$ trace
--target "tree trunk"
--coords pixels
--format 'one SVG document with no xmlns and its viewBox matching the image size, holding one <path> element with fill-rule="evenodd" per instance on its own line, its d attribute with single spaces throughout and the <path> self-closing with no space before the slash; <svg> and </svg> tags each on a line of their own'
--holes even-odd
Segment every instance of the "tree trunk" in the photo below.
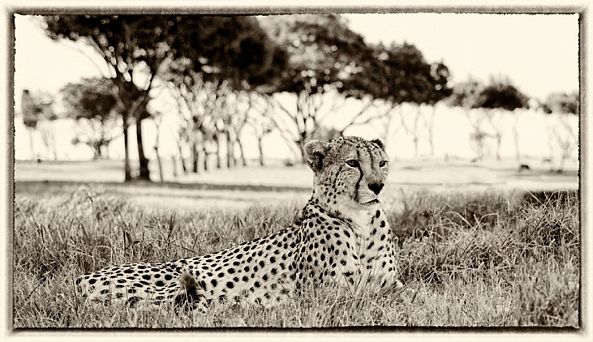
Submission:
<svg viewBox="0 0 593 342">
<path fill-rule="evenodd" d="M 559 164 L 557 171 L 558 173 L 562 173 L 564 169 L 564 165 L 566 160 L 567 160 L 567 154 L 563 147 L 562 153 L 561 151 L 561 156 Z"/>
<path fill-rule="evenodd" d="M 305 137 L 301 137 L 297 143 L 299 148 L 299 152 L 301 153 L 301 163 L 303 163 L 304 164 L 306 159 L 305 156 L 305 151 L 304 147 L 305 143 Z"/>
<path fill-rule="evenodd" d="M 192 172 L 197 174 L 199 173 L 199 169 L 198 165 L 199 161 L 199 153 L 198 149 L 197 144 L 194 140 L 192 143 Z"/>
<path fill-rule="evenodd" d="M 43 125 L 41 128 L 41 137 L 44 144 L 46 148 L 47 154 L 46 158 L 48 159 L 57 160 L 57 152 L 56 148 L 55 137 L 54 123 L 51 119 L 42 121 Z"/>
<path fill-rule="evenodd" d="M 28 128 L 29 134 L 29 139 L 31 155 L 31 160 L 35 160 L 36 158 L 34 142 L 34 132 L 35 132 L 34 128 L 30 127 Z"/>
<path fill-rule="evenodd" d="M 515 151 L 515 157 L 518 162 L 520 160 L 519 141 L 519 134 L 517 125 L 518 123 L 517 115 L 515 112 L 514 119 L 514 124 L 513 131 L 514 135 Z"/>
<path fill-rule="evenodd" d="M 161 119 L 155 119 L 156 129 L 156 139 L 154 147 L 155 155 L 156 156 L 159 173 L 159 177 L 161 184 L 164 180 L 163 174 L 162 163 L 161 158 L 159 153 L 160 135 L 160 121 L 156 121 Z M 175 167 L 175 165 L 172 166 Z"/>
<path fill-rule="evenodd" d="M 159 150 L 157 146 L 154 147 L 156 148 L 154 148 L 157 161 L 158 168 L 159 172 L 159 177 L 161 184 L 164 180 L 162 166 L 162 162 L 159 154 Z"/>
<path fill-rule="evenodd" d="M 180 142 L 179 140 L 177 146 L 178 148 L 179 158 L 181 162 L 182 168 L 184 174 L 187 174 L 187 169 L 183 155 L 182 147 Z"/>
<path fill-rule="evenodd" d="M 100 137 L 100 141 L 98 145 L 98 150 L 100 158 L 104 158 L 103 150 L 102 148 L 104 145 L 106 150 L 107 148 L 107 143 L 108 143 L 105 138 L 105 130 L 104 128 L 106 123 L 105 122 L 104 118 L 101 118 L 100 123 L 101 127 L 100 128 L 101 135 Z"/>
<path fill-rule="evenodd" d="M 422 114 L 421 107 L 421 105 L 417 105 L 417 111 L 416 116 L 414 120 L 413 137 L 414 146 L 415 152 L 415 158 L 418 158 L 418 152 L 419 136 L 419 132 L 418 123 Z"/>
<path fill-rule="evenodd" d="M 497 160 L 501 160 L 501 147 L 502 135 L 499 133 L 497 133 L 496 136 L 497 147 L 496 150 L 496 158 Z"/>
<path fill-rule="evenodd" d="M 429 128 L 429 136 L 430 154 L 433 158 L 435 153 L 434 148 L 434 123 L 436 112 L 436 105 L 433 105 L 432 108 L 430 121 Z"/>
<path fill-rule="evenodd" d="M 106 144 L 104 146 L 103 158 L 107 160 L 111 159 L 110 158 L 109 151 L 109 143 L 111 142 L 106 142 Z"/>
<path fill-rule="evenodd" d="M 240 155 L 241 165 L 244 167 L 248 166 L 247 165 L 243 147 L 241 140 L 236 140 L 236 144 L 237 144 L 239 148 L 239 153 Z"/>
<path fill-rule="evenodd" d="M 221 164 L 220 145 L 220 137 L 218 133 L 216 135 L 215 133 L 216 154 L 216 168 L 219 169 L 221 168 Z"/>
<path fill-rule="evenodd" d="M 258 137 L 258 142 L 259 160 L 259 165 L 263 167 L 264 166 L 265 166 L 264 160 L 263 149 L 263 137 Z"/>
<path fill-rule="evenodd" d="M 93 152 L 93 160 L 98 160 L 102 158 L 102 154 L 101 149 L 102 145 L 99 143 L 89 143 L 88 146 L 92 148 Z"/>
<path fill-rule="evenodd" d="M 138 179 L 141 180 L 150 181 L 150 172 L 148 166 L 149 161 L 145 156 L 143 148 L 142 127 L 142 120 L 138 119 L 137 118 L 136 125 L 137 143 L 139 163 L 139 174 Z"/>
<path fill-rule="evenodd" d="M 123 136 L 124 138 L 124 152 L 125 156 L 124 165 L 125 177 L 124 181 L 130 181 L 132 180 L 130 163 L 129 157 L 129 153 L 128 132 L 128 128 L 129 128 L 125 123 L 126 119 L 124 118 Z"/>
<path fill-rule="evenodd" d="M 227 159 L 227 168 L 231 168 L 235 167 L 236 161 L 235 162 L 233 143 L 230 130 L 229 132 L 228 130 L 226 133 L 226 139 Z"/>
<path fill-rule="evenodd" d="M 176 178 L 179 176 L 178 171 L 177 165 L 177 161 L 174 155 L 171 155 L 172 169 L 173 173 L 173 177 Z"/>
<path fill-rule="evenodd" d="M 208 164 L 209 154 L 207 150 L 205 145 L 204 145 L 202 150 L 203 154 L 203 166 L 204 172 L 208 171 Z"/>
</svg>

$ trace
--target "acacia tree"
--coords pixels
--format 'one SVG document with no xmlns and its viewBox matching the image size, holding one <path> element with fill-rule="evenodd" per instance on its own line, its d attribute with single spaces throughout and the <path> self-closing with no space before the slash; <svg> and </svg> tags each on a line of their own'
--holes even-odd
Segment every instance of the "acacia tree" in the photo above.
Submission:
<svg viewBox="0 0 593 342">
<path fill-rule="evenodd" d="M 411 103 L 416 104 L 416 111 L 412 118 L 411 123 L 407 122 L 403 111 L 399 111 L 401 127 L 412 136 L 414 147 L 414 153 L 417 158 L 418 154 L 418 147 L 421 131 L 420 121 L 422 112 L 420 105 L 425 102 L 430 98 L 431 84 L 430 74 L 431 68 L 430 64 L 426 63 L 422 54 L 414 45 L 405 43 L 400 45 L 394 43 L 380 53 L 385 54 L 383 60 L 384 69 L 386 73 L 387 80 L 387 84 L 382 95 L 392 109 L 404 103 Z"/>
<path fill-rule="evenodd" d="M 241 114 L 237 112 L 240 100 L 240 94 L 232 89 L 230 85 L 226 82 L 219 83 L 217 82 L 215 87 L 215 99 L 211 108 L 209 108 L 208 114 L 215 130 L 216 134 L 216 143 L 217 149 L 216 153 L 217 159 L 217 167 L 221 168 L 221 154 L 223 153 L 220 147 L 223 140 L 225 142 L 226 152 L 226 167 L 231 168 L 236 165 L 236 161 L 234 147 L 236 139 L 237 140 L 235 126 L 238 118 Z"/>
<path fill-rule="evenodd" d="M 431 106 L 430 116 L 428 122 L 428 136 L 431 156 L 434 156 L 434 120 L 435 120 L 437 104 L 452 94 L 452 89 L 449 85 L 450 72 L 447 66 L 443 62 L 431 63 L 430 73 L 431 87 L 429 91 L 427 91 L 426 96 L 423 101 Z"/>
<path fill-rule="evenodd" d="M 274 92 L 290 94 L 294 105 L 286 106 L 279 100 L 278 95 L 270 97 L 270 102 L 275 108 L 272 122 L 292 148 L 296 149 L 302 158 L 304 154 L 304 145 L 334 112 L 350 98 L 363 99 L 361 109 L 353 118 L 364 116 L 372 103 L 372 88 L 367 74 L 364 72 L 373 59 L 373 54 L 360 35 L 350 30 L 342 19 L 336 15 L 293 15 L 291 16 L 270 16 L 259 19 L 261 24 L 273 41 L 277 43 L 287 54 L 287 64 L 283 72 L 279 73 Z"/>
<path fill-rule="evenodd" d="M 579 96 L 578 92 L 569 93 L 559 92 L 555 92 L 548 95 L 542 105 L 543 111 L 551 117 L 553 122 L 549 125 L 548 130 L 550 137 L 550 144 L 555 143 L 560 150 L 560 161 L 556 170 L 558 172 L 562 172 L 564 168 L 565 163 L 571 156 L 578 143 L 577 135 L 568 121 L 570 115 L 580 115 L 579 104 Z"/>
<path fill-rule="evenodd" d="M 142 120 L 148 116 L 147 105 L 150 99 L 149 95 L 154 77 L 163 61 L 167 58 L 168 51 L 167 47 L 173 37 L 174 21 L 165 16 L 105 15 L 92 16 L 88 15 L 71 15 L 67 16 L 50 16 L 45 18 L 46 30 L 49 37 L 56 40 L 63 39 L 87 42 L 102 57 L 108 67 L 115 89 L 114 94 L 121 108 L 121 113 L 124 124 L 123 129 L 126 160 L 129 160 L 128 139 L 128 127 L 135 122 L 136 128 L 139 165 L 139 179 L 150 180 L 148 161 L 144 153 L 142 134 Z M 129 162 L 125 167 L 125 181 L 132 180 Z"/>
<path fill-rule="evenodd" d="M 251 110 L 246 113 L 246 124 L 251 127 L 257 142 L 259 166 L 265 166 L 264 157 L 263 141 L 274 129 L 274 125 L 271 119 L 272 114 L 268 112 L 271 108 L 265 98 L 254 92 L 248 93 L 251 106 L 250 105 Z"/>
<path fill-rule="evenodd" d="M 476 112 L 474 109 L 478 107 L 479 96 L 484 87 L 481 83 L 474 79 L 470 78 L 468 80 L 458 83 L 453 86 L 451 95 L 446 100 L 449 105 L 462 108 L 471 127 L 470 141 L 476 152 L 476 160 L 480 160 L 485 156 L 486 140 L 489 134 L 484 125 L 484 118 L 480 112 Z"/>
<path fill-rule="evenodd" d="M 77 120 L 80 130 L 74 139 L 74 143 L 84 143 L 92 149 L 94 154 L 94 159 L 108 157 L 108 146 L 119 134 L 115 132 L 119 126 L 117 110 L 117 100 L 114 94 L 114 86 L 109 78 L 94 77 L 92 78 L 84 78 L 75 83 L 69 83 L 61 89 L 62 99 L 65 106 L 67 116 Z"/>
<path fill-rule="evenodd" d="M 220 142 L 226 138 L 227 152 L 227 167 L 235 165 L 234 149 L 236 144 L 242 152 L 242 144 L 239 137 L 242 129 L 246 122 L 244 113 L 250 102 L 247 93 L 255 91 L 270 92 L 273 85 L 279 78 L 276 74 L 284 69 L 285 55 L 267 36 L 254 17 L 239 17 L 246 22 L 237 30 L 240 37 L 234 45 L 215 56 L 222 62 L 215 67 L 203 65 L 204 60 L 198 55 L 188 54 L 188 58 L 174 60 L 164 78 L 170 85 L 183 108 L 180 113 L 191 128 L 188 136 L 192 139 L 197 136 L 203 137 L 192 140 L 194 165 L 197 166 L 199 144 L 207 157 L 206 143 L 213 142 L 216 147 L 216 163 L 218 168 L 222 165 L 221 158 Z M 225 41 L 213 43 L 221 45 Z"/>
<path fill-rule="evenodd" d="M 241 164 L 244 168 L 247 164 L 244 152 L 244 147 L 241 138 L 242 133 L 249 119 L 249 113 L 252 109 L 253 103 L 253 98 L 248 91 L 235 91 L 232 95 L 226 98 L 227 105 L 224 111 L 220 113 L 224 113 L 223 120 L 227 138 L 227 161 L 229 167 L 233 167 L 238 165 L 235 155 L 236 150 L 238 150 Z"/>
<path fill-rule="evenodd" d="M 498 80 L 492 79 L 488 85 L 480 91 L 474 107 L 486 109 L 486 114 L 494 133 L 492 136 L 496 139 L 496 156 L 497 160 L 501 159 L 500 151 L 502 139 L 502 128 L 500 121 L 501 111 L 505 111 L 513 113 L 516 109 L 525 108 L 527 105 L 527 97 L 507 79 L 500 79 Z M 514 119 L 515 119 L 514 130 L 514 137 L 516 153 L 516 159 L 519 160 L 520 156 L 518 138 L 519 137 L 517 125 L 518 116 L 515 112 Z M 496 117 L 498 111 L 498 120 Z"/>
<path fill-rule="evenodd" d="M 214 92 L 215 96 L 212 106 L 208 108 L 207 114 L 211 121 L 216 132 L 217 150 L 217 166 L 220 167 L 220 142 L 225 141 L 226 159 L 226 168 L 232 168 L 237 166 L 236 149 L 238 148 L 240 153 L 243 153 L 242 143 L 240 143 L 240 135 L 246 123 L 247 112 L 250 110 L 250 102 L 247 92 L 233 89 L 227 81 L 220 83 L 215 83 L 215 88 Z M 241 156 L 243 164 L 246 164 L 243 156 Z"/>
<path fill-rule="evenodd" d="M 176 142 L 178 151 L 178 157 L 182 167 L 183 173 L 186 174 L 190 171 L 186 164 L 185 159 L 184 147 L 185 147 L 189 140 L 189 136 L 187 127 L 189 126 L 189 120 L 183 116 L 184 105 L 183 100 L 176 87 L 171 86 L 171 94 L 175 102 L 179 116 L 179 123 L 174 134 L 176 138 Z M 173 165 L 176 165 L 176 161 L 174 161 Z M 176 170 L 176 167 L 173 169 Z"/>
<path fill-rule="evenodd" d="M 211 83 L 205 79 L 205 74 L 193 71 L 191 61 L 185 59 L 175 61 L 170 65 L 167 72 L 163 75 L 163 79 L 167 81 L 172 94 L 177 103 L 179 122 L 178 126 L 179 140 L 179 152 L 184 170 L 190 170 L 185 164 L 183 156 L 183 146 L 187 146 L 190 151 L 191 167 L 191 172 L 198 173 L 200 156 L 204 157 L 204 169 L 207 169 L 207 141 L 218 141 L 215 136 L 214 118 L 209 115 L 216 111 L 215 105 L 220 93 L 217 80 Z"/>
<path fill-rule="evenodd" d="M 198 172 L 198 161 L 202 152 L 206 159 L 207 153 L 206 147 L 208 142 L 212 142 L 216 145 L 217 167 L 222 167 L 220 143 L 222 140 L 226 140 L 227 168 L 236 166 L 235 153 L 235 145 L 240 149 L 242 163 L 246 164 L 242 152 L 243 148 L 240 138 L 241 132 L 247 121 L 246 117 L 250 107 L 249 93 L 243 90 L 235 90 L 230 82 L 192 71 L 185 73 L 177 71 L 169 74 L 167 79 L 174 95 L 178 100 L 179 114 L 181 119 L 180 130 L 180 137 L 190 146 L 193 163 L 192 172 Z"/>
<path fill-rule="evenodd" d="M 262 31 L 259 35 L 251 34 L 258 28 L 256 19 L 247 17 L 233 16 L 166 15 L 69 15 L 45 17 L 46 31 L 50 38 L 87 42 L 103 58 L 109 69 L 113 81 L 117 89 L 116 96 L 121 107 L 124 124 L 124 142 L 127 147 L 127 127 L 135 121 L 136 127 L 140 170 L 138 178 L 144 180 L 150 180 L 148 161 L 144 154 L 142 139 L 142 120 L 150 116 L 146 109 L 155 77 L 161 72 L 161 68 L 166 60 L 186 57 L 192 61 L 193 69 L 197 71 L 216 72 L 222 79 L 233 78 L 237 75 L 257 73 L 269 60 L 254 52 L 266 45 L 265 36 Z M 125 180 L 131 180 L 130 166 L 125 165 Z"/>
<path fill-rule="evenodd" d="M 22 93 L 21 102 L 21 111 L 23 119 L 23 123 L 27 129 L 29 134 L 29 141 L 31 154 L 31 158 L 34 159 L 36 158 L 35 147 L 33 138 L 34 136 L 35 129 L 40 118 L 42 111 L 42 107 L 37 104 L 34 98 L 28 89 L 24 89 Z"/>
<path fill-rule="evenodd" d="M 164 181 L 162 160 L 160 153 L 160 143 L 161 129 L 163 117 L 163 113 L 157 112 L 152 116 L 155 126 L 156 132 L 156 136 L 155 143 L 153 147 L 157 161 L 158 170 L 159 174 L 159 179 L 161 183 Z M 175 165 L 172 166 L 175 168 Z M 175 175 L 175 170 L 174 173 Z"/>
<path fill-rule="evenodd" d="M 436 104 L 442 99 L 450 95 L 451 91 L 447 85 L 449 74 L 448 68 L 442 63 L 429 64 L 424 61 L 421 53 L 414 47 L 407 48 L 415 52 L 407 60 L 412 63 L 406 65 L 402 65 L 401 69 L 405 70 L 406 74 L 402 75 L 406 83 L 412 79 L 412 84 L 402 85 L 395 88 L 400 90 L 400 95 L 396 103 L 411 103 L 415 105 L 417 111 L 413 114 L 412 121 L 412 125 L 409 125 L 404 118 L 404 112 L 400 110 L 401 126 L 412 138 L 414 146 L 414 153 L 415 157 L 419 157 L 419 142 L 423 132 L 427 131 L 428 140 L 431 151 L 431 155 L 434 155 L 434 143 L 433 139 L 434 129 L 434 119 L 436 115 Z M 423 109 L 425 105 L 430 105 L 431 109 L 428 119 L 424 116 Z M 401 93 L 402 89 L 406 93 Z"/>
<path fill-rule="evenodd" d="M 54 160 L 57 159 L 57 153 L 55 137 L 55 130 L 53 124 L 57 117 L 53 109 L 54 99 L 52 95 L 46 92 L 41 92 L 31 93 L 28 89 L 24 89 L 22 94 L 21 103 L 21 110 L 23 117 L 23 123 L 29 132 L 30 146 L 32 159 L 40 159 L 36 151 L 33 138 L 36 131 L 38 132 L 42 142 L 45 146 L 46 151 L 52 154 Z"/>
</svg>

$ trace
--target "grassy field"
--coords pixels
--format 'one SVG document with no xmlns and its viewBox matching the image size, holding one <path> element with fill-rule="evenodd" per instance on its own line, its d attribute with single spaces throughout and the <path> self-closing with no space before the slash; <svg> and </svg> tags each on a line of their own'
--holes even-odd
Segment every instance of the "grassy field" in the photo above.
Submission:
<svg viewBox="0 0 593 342">
<path fill-rule="evenodd" d="M 384 201 L 391 225 L 399 239 L 398 261 L 404 288 L 383 297 L 372 293 L 358 295 L 325 289 L 310 289 L 307 294 L 281 306 L 268 309 L 257 307 L 240 307 L 229 304 L 215 305 L 207 315 L 177 314 L 171 310 L 134 310 L 113 306 L 92 307 L 74 295 L 73 280 L 78 275 L 112 264 L 142 261 L 158 262 L 216 251 L 281 229 L 289 224 L 306 199 L 306 194 L 295 190 L 298 196 L 288 196 L 273 206 L 262 203 L 232 210 L 188 206 L 183 210 L 144 206 L 130 200 L 116 188 L 16 182 L 13 255 L 14 327 L 151 327 L 166 328 L 205 327 L 305 327 L 340 326 L 458 326 L 487 327 L 514 326 L 579 327 L 579 200 L 577 192 L 525 193 L 514 191 L 469 193 L 408 191 L 403 194 L 387 193 Z M 129 186 L 128 193 L 146 191 L 141 187 Z"/>
</svg>

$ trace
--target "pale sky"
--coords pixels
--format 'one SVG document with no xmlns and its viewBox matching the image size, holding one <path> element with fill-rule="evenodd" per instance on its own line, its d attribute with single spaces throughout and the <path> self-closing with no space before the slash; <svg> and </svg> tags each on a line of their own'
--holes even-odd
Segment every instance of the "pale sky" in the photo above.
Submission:
<svg viewBox="0 0 593 342">
<path fill-rule="evenodd" d="M 393 41 L 414 43 L 423 53 L 426 59 L 431 62 L 443 60 L 450 70 L 455 81 L 461 81 L 471 75 L 485 82 L 489 80 L 490 75 L 506 75 L 528 95 L 543 98 L 551 91 L 569 91 L 578 89 L 578 15 L 517 15 L 455 14 L 409 14 L 363 15 L 346 15 L 350 22 L 350 26 L 353 31 L 363 34 L 367 42 L 381 42 L 388 44 Z"/>
</svg>

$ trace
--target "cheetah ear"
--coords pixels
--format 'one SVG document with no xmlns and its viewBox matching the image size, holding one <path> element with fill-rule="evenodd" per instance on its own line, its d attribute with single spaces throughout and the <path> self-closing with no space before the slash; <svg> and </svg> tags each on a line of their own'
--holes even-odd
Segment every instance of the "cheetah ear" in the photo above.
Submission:
<svg viewBox="0 0 593 342">
<path fill-rule="evenodd" d="M 382 141 L 379 139 L 370 140 L 372 141 L 370 142 L 375 144 L 384 151 L 385 151 L 384 145 Z"/>
<path fill-rule="evenodd" d="M 323 161 L 328 149 L 328 143 L 317 140 L 311 140 L 305 144 L 304 148 L 305 154 L 305 159 L 307 163 L 313 171 L 317 172 L 321 170 L 323 166 Z"/>
</svg>

